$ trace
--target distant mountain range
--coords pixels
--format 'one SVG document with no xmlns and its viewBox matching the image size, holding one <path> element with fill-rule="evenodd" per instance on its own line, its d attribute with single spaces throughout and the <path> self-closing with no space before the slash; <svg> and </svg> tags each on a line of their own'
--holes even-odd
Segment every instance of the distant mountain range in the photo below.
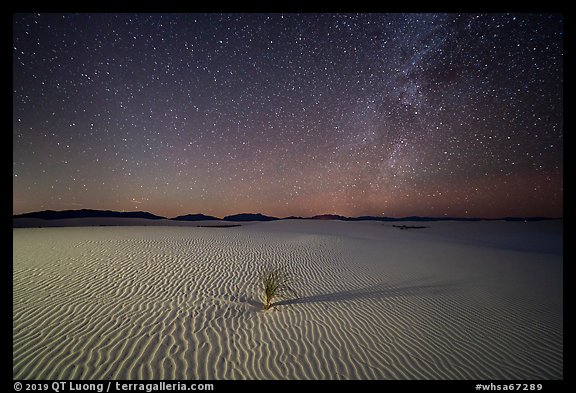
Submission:
<svg viewBox="0 0 576 393">
<path fill-rule="evenodd" d="M 82 210 L 65 210 L 61 211 L 47 210 L 16 215 L 12 218 L 37 218 L 49 220 L 59 219 L 82 218 L 107 217 L 120 218 L 141 218 L 158 220 L 156 219 L 165 219 L 166 217 L 159 216 L 146 212 L 123 212 L 104 210 L 80 209 Z"/>
<path fill-rule="evenodd" d="M 442 217 L 431 217 L 413 216 L 398 218 L 373 216 L 348 217 L 330 214 L 318 215 L 311 217 L 293 217 L 280 218 L 263 215 L 259 213 L 243 213 L 241 214 L 231 215 L 227 216 L 222 219 L 215 217 L 202 214 L 192 214 L 184 215 L 172 218 L 169 220 L 184 221 L 204 221 L 213 220 L 234 221 L 238 222 L 243 221 L 270 221 L 286 219 L 319 220 L 364 221 L 382 221 L 386 222 L 409 221 L 423 222 L 436 221 L 480 221 L 485 220 L 524 221 L 536 221 L 558 219 L 546 217 L 506 217 L 494 219 L 476 218 Z M 169 218 L 160 216 L 147 212 L 123 212 L 104 210 L 80 209 L 82 210 L 67 210 L 59 211 L 49 210 L 13 215 L 13 219 L 24 218 L 33 218 L 49 220 L 61 219 L 103 217 L 114 218 L 141 218 L 154 220 L 165 219 Z"/>
<path fill-rule="evenodd" d="M 221 219 L 215 217 L 202 214 L 187 214 L 189 215 L 184 215 L 173 218 L 170 220 L 187 221 L 200 221 L 215 220 L 219 220 Z"/>
<path fill-rule="evenodd" d="M 246 213 L 242 213 L 242 214 L 231 215 L 224 217 L 224 219 L 222 220 L 229 221 L 270 221 L 279 220 L 279 218 L 267 216 L 263 215 L 259 213 L 258 214 Z"/>
<path fill-rule="evenodd" d="M 271 217 L 260 214 L 247 213 L 238 214 L 227 216 L 222 219 L 215 217 L 202 214 L 191 214 L 175 217 L 170 220 L 187 221 L 204 221 L 211 220 L 234 221 L 268 221 L 279 220 L 275 217 Z"/>
</svg>

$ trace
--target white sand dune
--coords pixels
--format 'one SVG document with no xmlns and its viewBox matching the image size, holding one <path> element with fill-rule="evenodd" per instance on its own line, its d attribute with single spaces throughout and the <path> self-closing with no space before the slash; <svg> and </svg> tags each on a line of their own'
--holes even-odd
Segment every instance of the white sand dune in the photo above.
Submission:
<svg viewBox="0 0 576 393">
<path fill-rule="evenodd" d="M 231 228 L 139 227 L 30 228 L 13 230 L 13 378 L 18 379 L 543 379 L 563 379 L 563 262 L 561 221 L 535 222 L 432 222 L 424 229 L 400 230 L 385 222 L 278 221 Z M 275 311 L 262 311 L 255 268 L 265 262 L 288 263 L 300 277 L 299 298 L 281 301 Z"/>
</svg>

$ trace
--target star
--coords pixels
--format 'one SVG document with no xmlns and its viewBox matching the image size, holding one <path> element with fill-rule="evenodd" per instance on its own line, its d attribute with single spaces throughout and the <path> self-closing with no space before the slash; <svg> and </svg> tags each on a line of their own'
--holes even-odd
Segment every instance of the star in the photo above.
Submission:
<svg viewBox="0 0 576 393">
<path fill-rule="evenodd" d="M 112 210 L 139 209 L 170 217 L 196 212 L 217 216 L 256 211 L 275 216 L 306 216 L 327 213 L 351 216 L 380 215 L 383 210 L 394 216 L 423 215 L 500 217 L 505 216 L 563 216 L 563 16 L 556 14 L 168 14 L 20 14 L 13 17 L 13 177 L 15 214 L 46 208 L 63 211 L 75 203 L 88 207 Z"/>
</svg>

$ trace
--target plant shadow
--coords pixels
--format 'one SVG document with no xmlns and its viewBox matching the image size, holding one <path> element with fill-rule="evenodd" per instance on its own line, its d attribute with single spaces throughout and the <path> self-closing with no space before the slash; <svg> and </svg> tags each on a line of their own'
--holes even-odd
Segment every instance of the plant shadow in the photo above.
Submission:
<svg viewBox="0 0 576 393">
<path fill-rule="evenodd" d="M 398 297 L 417 296 L 435 296 L 444 294 L 457 289 L 458 283 L 454 282 L 432 283 L 421 282 L 424 280 L 418 280 L 398 285 L 393 285 L 381 283 L 367 287 L 361 288 L 348 289 L 344 290 L 310 295 L 293 299 L 284 299 L 275 303 L 276 306 L 314 303 L 337 302 L 372 299 L 379 300 Z"/>
</svg>

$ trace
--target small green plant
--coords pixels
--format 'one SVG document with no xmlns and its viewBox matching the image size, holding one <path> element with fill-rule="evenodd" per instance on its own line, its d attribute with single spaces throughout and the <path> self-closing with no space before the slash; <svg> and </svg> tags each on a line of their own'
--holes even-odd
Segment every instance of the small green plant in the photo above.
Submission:
<svg viewBox="0 0 576 393">
<path fill-rule="evenodd" d="M 295 277 L 292 271 L 286 266 L 266 266 L 261 273 L 260 281 L 263 292 L 263 308 L 267 310 L 274 306 L 277 299 L 287 299 L 290 295 L 297 296 L 295 290 L 294 292 Z"/>
</svg>

